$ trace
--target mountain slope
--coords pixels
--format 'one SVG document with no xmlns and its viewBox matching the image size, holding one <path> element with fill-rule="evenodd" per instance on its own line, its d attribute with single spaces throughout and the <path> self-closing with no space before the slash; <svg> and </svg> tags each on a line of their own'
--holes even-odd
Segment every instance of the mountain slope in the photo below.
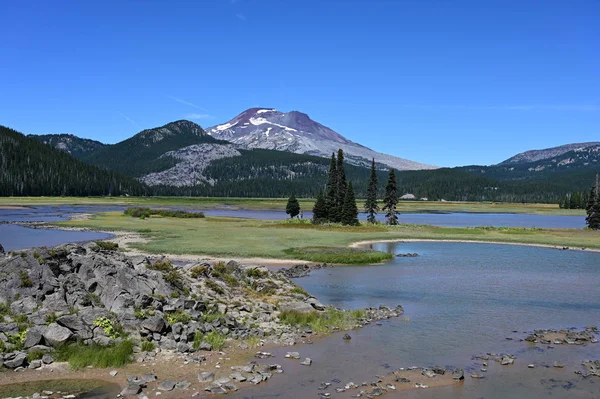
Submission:
<svg viewBox="0 0 600 399">
<path fill-rule="evenodd" d="M 170 156 L 160 156 L 170 151 L 174 151 L 191 145 L 205 143 L 213 143 L 217 144 L 222 142 L 206 134 L 202 127 L 190 121 L 180 120 L 165 125 L 161 127 L 145 130 L 128 139 L 113 145 L 109 145 L 85 158 L 86 162 L 115 171 L 127 174 L 134 177 L 139 177 L 150 173 L 163 171 L 174 166 L 179 162 Z"/>
<path fill-rule="evenodd" d="M 215 138 L 229 141 L 249 149 L 267 149 L 319 156 L 328 158 L 340 148 L 344 150 L 348 162 L 356 165 L 369 166 L 372 158 L 385 167 L 401 170 L 435 169 L 435 167 L 377 152 L 347 139 L 329 128 L 314 121 L 306 114 L 296 111 L 284 113 L 273 109 L 252 108 L 245 111 L 226 123 L 207 129 L 208 134 Z"/>
<path fill-rule="evenodd" d="M 0 126 L 0 196 L 25 196 L 29 195 L 38 196 L 87 196 L 110 195 L 146 195 L 146 190 L 144 186 L 133 179 L 86 164 L 61 151 L 44 144 L 36 139 L 29 138 L 14 130 Z"/>
<path fill-rule="evenodd" d="M 589 142 L 585 143 L 575 143 L 539 150 L 532 150 L 520 153 L 502 162 L 497 165 L 507 165 L 519 163 L 529 163 L 548 159 L 560 156 L 569 152 L 581 150 L 584 150 L 589 147 L 600 145 L 600 142 Z"/>
<path fill-rule="evenodd" d="M 27 137 L 39 140 L 41 142 L 63 151 L 78 159 L 82 159 L 97 151 L 103 149 L 106 145 L 98 141 L 78 137 L 71 134 L 48 134 L 44 135 L 28 135 Z"/>
</svg>

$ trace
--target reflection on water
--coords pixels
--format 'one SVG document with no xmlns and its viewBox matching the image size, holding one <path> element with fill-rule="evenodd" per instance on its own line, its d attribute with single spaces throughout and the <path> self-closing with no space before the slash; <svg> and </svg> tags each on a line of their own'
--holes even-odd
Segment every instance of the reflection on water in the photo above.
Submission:
<svg viewBox="0 0 600 399">
<path fill-rule="evenodd" d="M 372 306 L 402 304 L 409 319 L 400 318 L 386 321 L 383 326 L 372 326 L 352 332 L 353 339 L 347 343 L 338 334 L 310 345 L 301 345 L 295 348 L 301 355 L 313 358 L 313 366 L 307 369 L 282 359 L 285 350 L 275 351 L 288 375 L 293 374 L 293 378 L 276 378 L 266 387 L 253 388 L 249 397 L 268 397 L 286 392 L 285 397 L 315 397 L 319 382 L 337 378 L 345 382 L 371 381 L 376 374 L 383 374 L 399 367 L 436 365 L 462 367 L 474 371 L 480 368 L 472 359 L 473 355 L 489 352 L 513 353 L 518 356 L 516 366 L 504 367 L 491 364 L 488 378 L 483 381 L 466 380 L 464 386 L 409 393 L 402 393 L 402 397 L 475 397 L 498 398 L 514 397 L 545 398 L 550 392 L 553 397 L 600 397 L 600 383 L 584 381 L 573 373 L 583 359 L 600 357 L 600 343 L 581 346 L 558 346 L 554 349 L 534 348 L 518 340 L 525 337 L 524 331 L 540 328 L 581 328 L 587 325 L 600 323 L 600 254 L 588 252 L 561 251 L 544 248 L 481 244 L 437 243 L 377 244 L 377 249 L 398 253 L 417 252 L 420 256 L 416 258 L 397 258 L 384 265 L 361 267 L 339 267 L 315 271 L 309 276 L 295 281 L 325 303 L 348 309 Z M 551 365 L 556 359 L 568 364 L 564 370 L 540 367 L 533 370 L 525 368 L 528 363 L 546 363 Z M 561 385 L 550 380 L 570 382 Z M 289 396 L 290 391 L 304 392 Z"/>
</svg>

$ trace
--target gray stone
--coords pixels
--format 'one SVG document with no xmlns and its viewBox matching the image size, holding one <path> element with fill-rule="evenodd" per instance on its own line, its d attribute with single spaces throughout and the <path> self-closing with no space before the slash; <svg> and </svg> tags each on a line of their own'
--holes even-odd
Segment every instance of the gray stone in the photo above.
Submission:
<svg viewBox="0 0 600 399">
<path fill-rule="evenodd" d="M 305 302 L 312 306 L 312 308 L 313 308 L 319 311 L 323 311 L 326 310 L 326 306 L 325 306 L 321 303 L 315 298 L 308 298 Z"/>
<path fill-rule="evenodd" d="M 302 364 L 300 365 L 311 366 L 312 362 L 312 359 L 310 358 L 304 358 L 306 359 L 299 364 Z"/>
<path fill-rule="evenodd" d="M 198 374 L 198 378 L 199 382 L 211 382 L 215 379 L 215 375 L 214 372 L 201 372 Z"/>
<path fill-rule="evenodd" d="M 243 382 L 247 380 L 247 379 L 244 375 L 239 372 L 235 372 L 230 375 L 230 378 L 239 382 Z"/>
<path fill-rule="evenodd" d="M 176 347 L 178 352 L 184 353 L 189 352 L 193 349 L 192 348 L 189 344 L 183 342 L 179 342 Z"/>
<path fill-rule="evenodd" d="M 280 304 L 279 305 L 279 309 L 282 311 L 294 311 L 304 313 L 314 312 L 315 308 L 308 303 L 304 302 L 294 301 L 287 301 Z"/>
<path fill-rule="evenodd" d="M 300 354 L 297 352 L 287 352 L 285 356 L 283 357 L 287 358 L 296 359 L 300 359 Z"/>
<path fill-rule="evenodd" d="M 146 373 L 141 376 L 141 378 L 145 383 L 156 381 L 158 378 L 156 374 L 150 373 Z"/>
<path fill-rule="evenodd" d="M 176 388 L 182 390 L 187 390 L 190 386 L 191 384 L 187 381 L 176 382 Z"/>
<path fill-rule="evenodd" d="M 421 374 L 429 378 L 433 378 L 437 375 L 433 370 L 427 369 L 423 369 L 425 370 L 422 370 Z"/>
<path fill-rule="evenodd" d="M 558 361 L 556 361 L 553 363 L 553 367 L 558 368 L 564 368 L 564 364 Z"/>
<path fill-rule="evenodd" d="M 156 333 L 160 333 L 165 329 L 166 325 L 165 321 L 162 317 L 158 316 L 154 316 L 143 321 L 141 325 L 142 328 L 151 332 Z"/>
<path fill-rule="evenodd" d="M 142 390 L 142 389 L 139 385 L 130 383 L 121 391 L 120 395 L 123 396 L 130 396 L 139 394 Z"/>
<path fill-rule="evenodd" d="M 27 356 L 25 353 L 19 352 L 12 359 L 4 361 L 4 366 L 11 369 L 15 369 L 16 368 L 25 366 L 27 361 Z"/>
<path fill-rule="evenodd" d="M 346 340 L 351 340 L 351 336 L 350 335 L 346 333 L 345 335 L 344 333 L 343 339 Z"/>
<path fill-rule="evenodd" d="M 34 310 L 38 307 L 38 304 L 34 298 L 30 296 L 26 296 L 26 297 L 14 302 L 10 305 L 11 311 L 15 314 L 24 314 L 28 315 L 32 314 Z"/>
<path fill-rule="evenodd" d="M 71 339 L 73 335 L 71 331 L 67 328 L 61 326 L 56 323 L 51 323 L 45 330 L 43 333 L 43 336 L 47 344 L 54 347 L 65 343 Z"/>
<path fill-rule="evenodd" d="M 452 372 L 452 378 L 455 380 L 464 380 L 464 370 L 462 369 L 457 369 Z"/>
<path fill-rule="evenodd" d="M 220 386 L 213 386 L 208 389 L 212 394 L 227 394 L 227 390 L 224 388 Z"/>
<path fill-rule="evenodd" d="M 23 345 L 24 348 L 27 349 L 37 345 L 41 343 L 43 337 L 40 331 L 37 330 L 32 328 L 27 331 Z"/>
<path fill-rule="evenodd" d="M 212 351 L 212 345 L 204 341 L 200 343 L 199 348 L 200 350 L 211 351 Z"/>
<path fill-rule="evenodd" d="M 503 365 L 510 365 L 514 364 L 514 360 L 512 357 L 506 355 L 502 356 L 502 357 L 500 361 L 502 366 Z"/>
<path fill-rule="evenodd" d="M 42 361 L 38 359 L 36 360 L 32 360 L 29 365 L 29 368 L 33 369 L 37 369 L 41 367 L 42 367 Z"/>
<path fill-rule="evenodd" d="M 51 364 L 55 361 L 54 360 L 51 354 L 46 353 L 46 354 L 43 355 L 41 361 L 45 364 Z"/>
<path fill-rule="evenodd" d="M 158 385 L 158 390 L 165 391 L 171 391 L 175 388 L 176 384 L 176 383 L 170 380 L 165 380 Z"/>
<path fill-rule="evenodd" d="M 115 377 L 118 373 L 118 371 L 116 370 L 111 370 L 109 373 L 110 376 Z"/>
</svg>

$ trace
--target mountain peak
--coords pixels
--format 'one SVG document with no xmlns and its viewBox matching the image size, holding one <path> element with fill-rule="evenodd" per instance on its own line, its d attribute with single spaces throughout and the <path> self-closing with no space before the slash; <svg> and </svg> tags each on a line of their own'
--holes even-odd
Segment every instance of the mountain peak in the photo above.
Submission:
<svg viewBox="0 0 600 399">
<path fill-rule="evenodd" d="M 250 149 L 257 148 L 283 151 L 327 157 L 341 148 L 346 152 L 348 162 L 358 165 L 369 166 L 373 157 L 380 163 L 399 170 L 431 169 L 435 167 L 376 152 L 359 144 L 352 142 L 333 130 L 311 119 L 308 114 L 298 111 L 281 112 L 273 108 L 251 108 L 244 111 L 228 122 L 207 129 L 207 134 L 215 138 L 229 141 L 233 143 Z"/>
</svg>

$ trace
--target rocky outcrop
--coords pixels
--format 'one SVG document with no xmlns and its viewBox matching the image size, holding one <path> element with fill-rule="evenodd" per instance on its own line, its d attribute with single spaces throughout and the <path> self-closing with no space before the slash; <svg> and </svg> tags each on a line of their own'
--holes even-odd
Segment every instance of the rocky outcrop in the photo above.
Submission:
<svg viewBox="0 0 600 399">
<path fill-rule="evenodd" d="M 277 273 L 287 278 L 298 278 L 308 276 L 312 270 L 316 270 L 329 267 L 331 267 L 326 264 L 318 264 L 312 265 L 304 264 L 300 264 L 289 268 L 284 268 L 280 269 Z"/>
<path fill-rule="evenodd" d="M 256 336 L 275 345 L 291 345 L 302 335 L 309 333 L 306 326 L 292 326 L 281 322 L 279 316 L 283 311 L 322 312 L 327 308 L 315 298 L 306 293 L 280 273 L 273 273 L 262 267 L 241 265 L 233 261 L 226 264 L 193 264 L 177 266 L 165 259 L 152 262 L 143 256 L 129 257 L 117 251 L 103 250 L 95 244 L 81 245 L 72 244 L 51 249 L 41 248 L 0 256 L 0 350 L 7 354 L 0 360 L 9 368 L 24 366 L 21 354 L 34 350 L 49 352 L 55 347 L 71 342 L 106 345 L 125 339 L 131 339 L 139 353 L 144 342 L 148 347 L 184 353 L 214 349 L 212 344 L 202 338 L 209 334 L 216 334 L 227 340 L 242 340 Z M 401 306 L 391 309 L 383 306 L 364 310 L 364 317 L 349 328 L 359 327 L 375 321 L 400 315 L 403 311 Z"/>
</svg>

